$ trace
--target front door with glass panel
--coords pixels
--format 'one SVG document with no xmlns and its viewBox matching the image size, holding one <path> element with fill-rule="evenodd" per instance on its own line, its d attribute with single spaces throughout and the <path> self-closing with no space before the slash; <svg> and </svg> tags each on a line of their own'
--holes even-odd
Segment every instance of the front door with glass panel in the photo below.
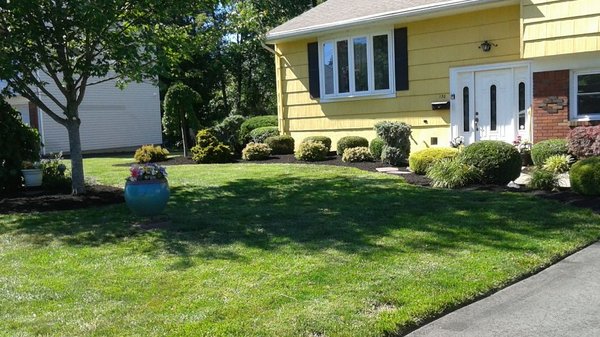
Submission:
<svg viewBox="0 0 600 337">
<path fill-rule="evenodd" d="M 523 139 L 530 139 L 529 124 L 529 118 L 526 111 L 530 100 L 528 93 L 529 83 L 529 70 L 527 66 L 515 67 L 496 67 L 489 69 L 472 70 L 468 69 L 456 69 L 451 72 L 452 94 L 453 99 L 451 111 L 452 134 L 453 138 L 463 137 L 466 145 L 481 140 L 498 140 L 512 143 L 519 135 Z"/>
</svg>

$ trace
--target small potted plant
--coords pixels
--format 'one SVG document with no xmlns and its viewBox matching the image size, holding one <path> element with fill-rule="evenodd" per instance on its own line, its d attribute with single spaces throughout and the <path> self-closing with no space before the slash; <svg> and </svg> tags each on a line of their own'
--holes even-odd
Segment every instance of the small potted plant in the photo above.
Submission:
<svg viewBox="0 0 600 337">
<path fill-rule="evenodd" d="M 142 216 L 154 216 L 160 214 L 165 208 L 170 195 L 166 169 L 155 163 L 150 163 L 141 165 L 133 165 L 130 169 L 130 175 L 126 180 L 125 189 L 124 193 L 126 204 L 134 214 Z"/>
<path fill-rule="evenodd" d="M 521 155 L 522 161 L 522 166 L 529 166 L 533 165 L 533 162 L 531 157 L 531 153 L 532 143 L 528 140 L 524 140 L 521 136 L 517 136 L 517 137 L 513 142 L 513 144 L 517 149 Z"/>
<path fill-rule="evenodd" d="M 40 162 L 22 161 L 22 167 L 21 171 L 24 178 L 26 188 L 27 187 L 38 187 L 42 185 L 43 172 L 41 166 Z"/>
</svg>

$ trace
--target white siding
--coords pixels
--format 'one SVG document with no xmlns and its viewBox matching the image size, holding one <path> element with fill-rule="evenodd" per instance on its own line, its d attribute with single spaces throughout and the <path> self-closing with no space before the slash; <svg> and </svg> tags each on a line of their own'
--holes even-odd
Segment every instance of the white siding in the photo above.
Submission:
<svg viewBox="0 0 600 337">
<path fill-rule="evenodd" d="M 133 147 L 145 144 L 158 144 L 162 143 L 159 91 L 157 86 L 149 83 L 130 83 L 123 91 L 115 86 L 115 80 L 88 87 L 79 111 L 82 122 L 80 132 L 83 151 L 94 151 Z M 69 143 L 66 128 L 53 120 L 43 112 L 40 115 L 40 123 L 45 153 L 64 151 L 69 152 Z M 48 84 L 48 90 L 57 97 L 63 97 L 56 86 Z M 42 100 L 50 107 L 56 111 L 60 111 L 47 96 L 42 95 Z M 42 79 L 49 83 L 50 79 Z"/>
</svg>

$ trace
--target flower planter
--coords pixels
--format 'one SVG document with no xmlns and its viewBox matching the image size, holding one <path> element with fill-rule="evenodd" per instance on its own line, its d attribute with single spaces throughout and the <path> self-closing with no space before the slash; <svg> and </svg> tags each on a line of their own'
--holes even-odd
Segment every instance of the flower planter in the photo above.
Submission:
<svg viewBox="0 0 600 337">
<path fill-rule="evenodd" d="M 143 181 L 126 182 L 124 193 L 126 204 L 133 213 L 140 216 L 154 216 L 160 214 L 165 208 L 169 198 L 170 193 L 168 183 L 166 180 L 141 180 Z"/>
<path fill-rule="evenodd" d="M 42 169 L 22 169 L 21 171 L 25 181 L 25 186 L 28 187 L 38 187 L 42 185 L 43 172 Z"/>
</svg>

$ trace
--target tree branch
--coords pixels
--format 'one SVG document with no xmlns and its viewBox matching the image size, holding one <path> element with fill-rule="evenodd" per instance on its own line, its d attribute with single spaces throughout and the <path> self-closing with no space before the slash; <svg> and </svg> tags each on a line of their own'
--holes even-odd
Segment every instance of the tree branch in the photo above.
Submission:
<svg viewBox="0 0 600 337">
<path fill-rule="evenodd" d="M 21 95 L 36 105 L 50 116 L 53 120 L 62 125 L 66 125 L 67 120 L 64 118 L 62 118 L 52 111 L 39 97 L 29 86 L 20 79 L 12 79 L 7 81 L 10 87 L 16 88 Z"/>
<path fill-rule="evenodd" d="M 99 84 L 113 80 L 118 78 L 121 76 L 116 75 L 114 76 L 113 76 L 99 80 L 98 81 L 87 84 L 88 87 L 91 86 Z M 80 87 L 81 89 L 81 86 Z"/>
</svg>

